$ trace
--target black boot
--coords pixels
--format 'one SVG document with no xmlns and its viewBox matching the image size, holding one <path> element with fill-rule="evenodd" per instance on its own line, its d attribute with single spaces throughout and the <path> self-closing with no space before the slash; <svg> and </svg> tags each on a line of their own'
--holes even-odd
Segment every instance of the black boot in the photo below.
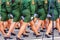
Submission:
<svg viewBox="0 0 60 40">
<path fill-rule="evenodd" d="M 50 38 L 50 36 L 46 34 L 45 33 L 45 37 Z"/>
<path fill-rule="evenodd" d="M 24 40 L 22 39 L 21 39 L 17 37 L 16 36 L 16 40 Z"/>
<path fill-rule="evenodd" d="M 41 35 L 36 35 L 36 37 L 41 37 Z"/>
<path fill-rule="evenodd" d="M 36 35 L 34 32 L 33 35 Z M 40 33 L 39 31 L 38 33 Z"/>
<path fill-rule="evenodd" d="M 40 30 L 40 32 L 46 32 L 44 30 Z"/>
<path fill-rule="evenodd" d="M 60 36 L 60 31 L 59 34 Z"/>
<path fill-rule="evenodd" d="M 4 37 L 5 40 L 10 39 L 14 39 L 9 37 Z"/>
<path fill-rule="evenodd" d="M 57 31 L 57 28 L 53 28 L 54 31 L 56 29 Z"/>
<path fill-rule="evenodd" d="M 21 29 L 19 28 L 14 28 L 17 29 Z"/>
<path fill-rule="evenodd" d="M 27 31 L 26 31 L 26 33 L 31 33 Z"/>
<path fill-rule="evenodd" d="M 15 33 L 11 33 L 11 35 L 16 36 L 16 34 Z"/>
<path fill-rule="evenodd" d="M 1 33 L 0 35 L 1 37 Z"/>
<path fill-rule="evenodd" d="M 52 31 L 51 33 L 48 34 L 51 35 L 52 35 Z"/>
<path fill-rule="evenodd" d="M 33 35 L 36 35 L 34 32 Z"/>
<path fill-rule="evenodd" d="M 41 35 L 34 35 L 37 37 L 41 37 Z"/>
<path fill-rule="evenodd" d="M 6 32 L 8 31 L 4 30 L 5 33 L 8 33 Z"/>
<path fill-rule="evenodd" d="M 23 37 L 28 37 L 30 35 L 23 34 Z"/>
</svg>

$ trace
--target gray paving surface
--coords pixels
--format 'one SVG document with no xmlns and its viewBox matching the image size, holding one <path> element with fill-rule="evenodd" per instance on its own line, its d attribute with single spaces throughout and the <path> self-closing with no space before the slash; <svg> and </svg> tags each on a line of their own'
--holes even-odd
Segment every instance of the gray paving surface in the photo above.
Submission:
<svg viewBox="0 0 60 40">
<path fill-rule="evenodd" d="M 45 32 L 43 32 L 39 33 L 43 36 L 37 38 L 33 35 L 33 31 L 31 31 L 28 27 L 27 30 L 31 33 L 26 33 L 30 36 L 28 37 L 22 37 L 24 36 L 20 37 L 25 40 L 52 40 L 52 36 L 51 34 L 50 36 L 51 38 L 47 38 L 43 35 L 45 35 Z M 54 30 L 54 39 L 56 40 L 60 40 L 60 35 L 59 35 L 57 30 Z M 9 40 L 16 40 L 16 36 L 12 36 L 10 36 L 14 39 L 6 39 Z M 0 40 L 4 40 L 3 35 L 1 35 L 0 38 Z M 15 31 L 16 35 L 17 35 L 17 34 L 19 30 L 17 29 L 15 29 Z M 45 29 L 45 31 L 46 31 L 46 30 Z M 0 34 L 1 34 L 1 33 L 0 32 Z"/>
</svg>

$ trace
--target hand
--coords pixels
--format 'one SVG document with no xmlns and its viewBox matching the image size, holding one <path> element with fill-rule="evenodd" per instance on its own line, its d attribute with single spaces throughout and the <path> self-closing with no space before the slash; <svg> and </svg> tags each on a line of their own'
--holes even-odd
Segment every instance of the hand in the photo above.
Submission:
<svg viewBox="0 0 60 40">
<path fill-rule="evenodd" d="M 34 17 L 37 17 L 38 15 L 39 14 L 34 14 Z"/>
<path fill-rule="evenodd" d="M 24 20 L 24 16 L 21 16 L 22 20 Z"/>
<path fill-rule="evenodd" d="M 47 17 L 51 17 L 51 15 L 49 14 L 47 14 Z"/>
<path fill-rule="evenodd" d="M 34 17 L 31 17 L 31 19 L 32 21 Z"/>
</svg>

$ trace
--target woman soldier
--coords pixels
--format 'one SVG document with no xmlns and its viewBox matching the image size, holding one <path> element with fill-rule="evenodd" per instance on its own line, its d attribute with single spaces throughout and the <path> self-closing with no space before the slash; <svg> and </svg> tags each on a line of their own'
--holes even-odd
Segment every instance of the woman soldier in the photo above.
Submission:
<svg viewBox="0 0 60 40">
<path fill-rule="evenodd" d="M 47 14 L 45 10 L 46 10 L 45 5 L 45 0 L 36 0 L 36 12 L 38 15 L 38 23 L 36 27 L 36 30 L 39 30 L 40 26 L 43 25 L 44 22 L 46 18 Z"/>
<path fill-rule="evenodd" d="M 8 14 L 9 14 L 7 9 L 7 5 L 9 5 L 9 2 L 6 1 L 5 3 L 5 7 L 7 16 L 8 18 Z M 4 25 L 5 33 L 6 31 L 7 26 L 8 28 L 8 22 L 9 18 L 7 21 L 5 21 L 3 25 Z"/>
<path fill-rule="evenodd" d="M 11 5 L 11 3 L 12 5 L 11 0 L 6 0 L 6 9 L 8 16 L 9 20 L 6 22 L 8 23 L 7 26 L 5 22 L 6 28 L 8 28 L 9 29 L 11 24 L 13 20 L 12 10 Z M 15 35 L 13 30 L 11 34 Z"/>
<path fill-rule="evenodd" d="M 46 30 L 49 24 L 49 20 L 47 18 L 47 13 L 48 15 L 47 11 L 48 7 L 47 9 L 47 0 L 45 0 L 44 5 L 45 12 L 46 14 L 46 18 L 42 23 L 42 29 L 46 28 Z"/>
<path fill-rule="evenodd" d="M 48 38 L 50 38 L 49 35 L 50 31 L 51 33 L 52 27 L 52 21 L 55 21 L 57 26 L 58 31 L 60 32 L 59 21 L 58 16 L 58 12 L 56 6 L 56 4 L 54 4 L 58 1 L 56 0 L 54 0 L 54 1 L 53 5 L 54 3 L 53 8 L 54 8 L 52 12 L 52 10 L 52 6 L 50 4 L 50 13 L 49 14 L 51 15 L 50 19 L 50 23 L 46 32 L 46 35 L 44 35 Z M 52 13 L 54 14 L 53 20 L 52 17 Z M 48 4 L 50 1 L 48 0 Z"/>
<path fill-rule="evenodd" d="M 45 21 L 45 25 L 46 29 L 47 30 L 50 23 L 50 19 L 51 15 L 50 17 L 49 13 L 48 9 L 49 11 L 48 4 L 49 6 L 48 1 L 49 0 L 45 0 L 46 6 L 46 10 L 47 16 Z M 50 35 L 52 34 L 50 33 L 49 33 Z"/>
<path fill-rule="evenodd" d="M 1 14 L 3 16 L 2 20 L 5 20 L 3 22 L 4 30 L 6 30 L 5 27 L 6 27 L 8 23 L 7 24 L 8 19 L 8 15 L 6 9 L 6 0 L 5 3 L 4 0 L 2 0 L 4 3 L 2 5 L 2 12 L 5 12 Z M 4 14 L 5 14 L 5 15 L 4 16 Z M 6 19 L 6 17 L 7 17 L 7 18 Z"/>
<path fill-rule="evenodd" d="M 1 14 L 2 12 L 1 11 L 2 7 L 1 9 L 2 4 L 2 0 L 0 0 L 0 30 L 4 36 L 6 33 L 4 31 L 3 25 L 3 21 L 1 20 L 2 18 Z"/>
<path fill-rule="evenodd" d="M 59 26 L 60 27 L 60 0 L 57 0 L 56 5 L 59 15 L 59 20 L 58 18 L 59 22 L 58 20 Z M 60 36 L 60 32 L 59 30 L 59 34 Z M 59 28 L 59 29 L 60 29 L 60 28 Z"/>
<path fill-rule="evenodd" d="M 0 26 L 1 28 L 0 29 L 3 35 L 7 34 L 4 32 L 4 25 L 3 25 L 5 21 L 9 20 L 8 19 L 7 16 L 8 18 L 5 7 L 5 3 L 6 1 L 5 0 L 1 0 L 0 3 L 1 7 L 0 5 L 1 9 L 0 13 L 1 15 Z"/>
<path fill-rule="evenodd" d="M 12 32 L 13 32 L 17 22 L 19 22 L 21 16 L 20 15 L 20 0 L 16 1 L 18 0 L 11 0 L 11 6 L 11 10 L 6 9 L 8 10 L 9 13 L 10 11 L 13 16 L 13 20 L 10 26 L 10 28 L 7 34 L 8 35 L 5 35 L 6 40 L 8 37 L 9 39 Z M 7 2 L 10 1 L 10 0 L 7 0 Z M 10 6 L 7 6 L 8 9 Z"/>
<path fill-rule="evenodd" d="M 43 30 L 45 27 L 46 26 L 48 26 L 48 23 L 45 21 L 47 20 L 45 20 L 41 22 L 42 26 L 41 24 L 42 28 L 41 26 L 42 30 L 39 31 L 44 32 Z M 44 0 L 44 9 L 47 16 L 47 0 Z M 35 22 L 38 20 L 37 15 L 34 19 L 34 23 Z M 35 0 L 36 2 L 36 11 L 37 11 L 37 0 Z M 45 24 L 47 23 L 47 25 Z M 48 27 L 46 27 L 46 28 L 47 28 Z M 37 13 L 37 12 L 36 12 L 36 13 Z"/>
</svg>

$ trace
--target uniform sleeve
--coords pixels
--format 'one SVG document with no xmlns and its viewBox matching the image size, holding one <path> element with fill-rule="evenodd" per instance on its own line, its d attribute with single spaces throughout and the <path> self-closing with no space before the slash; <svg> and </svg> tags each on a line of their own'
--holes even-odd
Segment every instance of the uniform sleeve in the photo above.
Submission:
<svg viewBox="0 0 60 40">
<path fill-rule="evenodd" d="M 32 0 L 31 3 L 31 16 L 33 16 L 35 12 L 35 4 L 34 0 Z"/>
<path fill-rule="evenodd" d="M 58 12 L 59 14 L 60 12 L 60 4 L 57 0 L 55 3 L 56 8 Z"/>
<path fill-rule="evenodd" d="M 7 12 L 11 12 L 11 9 L 10 0 L 6 0 L 6 6 Z"/>
<path fill-rule="evenodd" d="M 47 5 L 47 0 L 45 0 L 44 4 L 44 8 L 47 15 L 48 4 Z"/>
<path fill-rule="evenodd" d="M 5 9 L 5 4 L 6 0 L 1 0 L 1 9 L 2 7 L 1 11 L 3 12 L 7 11 Z"/>
</svg>

